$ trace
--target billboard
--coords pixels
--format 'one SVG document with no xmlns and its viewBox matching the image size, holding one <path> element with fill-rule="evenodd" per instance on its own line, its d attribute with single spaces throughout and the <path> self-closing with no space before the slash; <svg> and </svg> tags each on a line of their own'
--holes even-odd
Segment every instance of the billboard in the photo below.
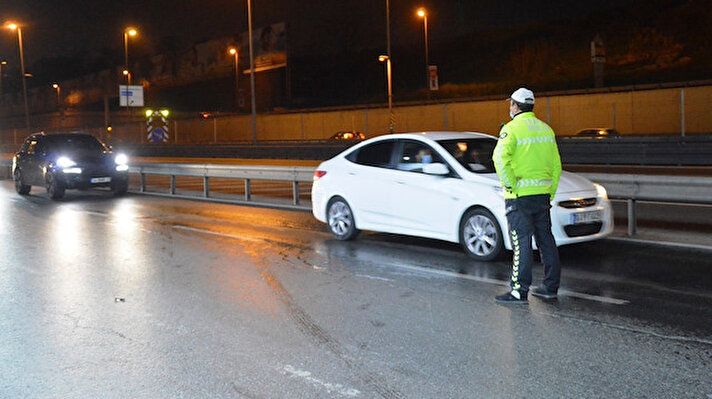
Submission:
<svg viewBox="0 0 712 399">
<path fill-rule="evenodd" d="M 281 22 L 253 30 L 253 44 L 255 72 L 257 72 L 284 67 L 287 65 L 286 32 L 285 22 Z M 249 66 L 249 58 L 248 35 L 246 31 L 242 35 L 240 64 Z M 243 73 L 248 74 L 251 72 L 248 67 Z"/>
</svg>

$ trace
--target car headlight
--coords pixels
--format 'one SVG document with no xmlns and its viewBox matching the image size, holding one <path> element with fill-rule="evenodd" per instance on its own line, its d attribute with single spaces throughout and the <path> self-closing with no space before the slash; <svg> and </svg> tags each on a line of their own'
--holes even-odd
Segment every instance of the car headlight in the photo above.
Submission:
<svg viewBox="0 0 712 399">
<path fill-rule="evenodd" d="M 121 154 L 117 154 L 115 158 L 115 163 L 118 165 L 126 165 L 128 162 L 128 158 L 126 154 L 120 153 Z"/>
<path fill-rule="evenodd" d="M 599 198 L 608 199 L 607 191 L 602 185 L 595 183 L 594 184 L 594 185 L 596 189 L 597 195 Z"/>
<path fill-rule="evenodd" d="M 116 165 L 115 170 L 119 172 L 127 171 L 129 168 L 129 166 L 125 164 L 118 164 L 120 165 Z"/>
<path fill-rule="evenodd" d="M 58 158 L 56 164 L 61 168 L 68 168 L 72 167 L 76 165 L 76 162 L 75 162 L 70 159 L 66 157 L 63 156 Z"/>
</svg>

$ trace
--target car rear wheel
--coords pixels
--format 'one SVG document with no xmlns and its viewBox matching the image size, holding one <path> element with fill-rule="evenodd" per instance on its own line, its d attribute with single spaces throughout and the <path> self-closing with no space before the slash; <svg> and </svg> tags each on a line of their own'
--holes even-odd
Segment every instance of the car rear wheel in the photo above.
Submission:
<svg viewBox="0 0 712 399">
<path fill-rule="evenodd" d="M 65 193 L 65 188 L 64 183 L 58 180 L 52 173 L 47 175 L 47 190 L 48 194 L 51 199 L 56 200 L 63 198 Z"/>
<path fill-rule="evenodd" d="M 332 234 L 339 240 L 349 240 L 353 239 L 361 232 L 356 228 L 353 213 L 347 202 L 342 197 L 334 197 L 329 203 L 327 210 L 327 223 Z"/>
<path fill-rule="evenodd" d="M 17 193 L 21 195 L 28 195 L 31 189 L 31 185 L 27 185 L 23 183 L 21 171 L 19 170 L 20 169 L 16 170 L 13 177 L 14 179 L 15 188 Z"/>
<path fill-rule="evenodd" d="M 495 259 L 500 256 L 503 251 L 503 239 L 500 227 L 495 217 L 488 210 L 480 208 L 476 208 L 468 211 L 461 220 L 460 227 L 460 242 L 466 254 L 472 258 L 481 261 L 490 261 Z"/>
</svg>

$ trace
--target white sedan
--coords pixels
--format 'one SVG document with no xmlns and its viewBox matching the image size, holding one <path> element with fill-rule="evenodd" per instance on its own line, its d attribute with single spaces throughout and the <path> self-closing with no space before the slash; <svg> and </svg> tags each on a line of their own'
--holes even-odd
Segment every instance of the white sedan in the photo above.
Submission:
<svg viewBox="0 0 712 399">
<path fill-rule="evenodd" d="M 385 135 L 370 139 L 353 146 L 331 159 L 320 164 L 315 172 L 312 190 L 312 212 L 317 219 L 328 224 L 330 231 L 339 240 L 355 239 L 361 229 L 430 238 L 460 243 L 466 253 L 477 260 L 487 261 L 497 258 L 505 248 L 511 250 L 511 244 L 507 230 L 503 193 L 492 162 L 492 153 L 497 141 L 495 137 L 481 133 L 426 132 L 418 133 Z M 613 213 L 604 188 L 578 175 L 564 171 L 561 176 L 557 192 L 551 203 L 552 231 L 558 245 L 601 239 L 613 231 Z"/>
</svg>

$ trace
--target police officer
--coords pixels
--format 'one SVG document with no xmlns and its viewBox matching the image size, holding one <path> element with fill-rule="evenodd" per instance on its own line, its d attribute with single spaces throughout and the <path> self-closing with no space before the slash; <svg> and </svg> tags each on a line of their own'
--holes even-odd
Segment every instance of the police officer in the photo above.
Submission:
<svg viewBox="0 0 712 399">
<path fill-rule="evenodd" d="M 511 290 L 494 298 L 501 303 L 528 303 L 527 297 L 532 280 L 532 235 L 536 240 L 544 267 L 545 276 L 542 287 L 538 287 L 532 291 L 532 295 L 546 299 L 556 299 L 559 286 L 561 269 L 558 252 L 551 228 L 550 210 L 551 202 L 556 192 L 561 172 L 561 162 L 553 130 L 545 123 L 536 118 L 533 112 L 534 104 L 534 93 L 526 88 L 519 88 L 509 97 L 511 121 L 501 128 L 498 142 L 494 151 L 493 160 L 503 188 L 509 232 L 513 250 Z"/>
</svg>

